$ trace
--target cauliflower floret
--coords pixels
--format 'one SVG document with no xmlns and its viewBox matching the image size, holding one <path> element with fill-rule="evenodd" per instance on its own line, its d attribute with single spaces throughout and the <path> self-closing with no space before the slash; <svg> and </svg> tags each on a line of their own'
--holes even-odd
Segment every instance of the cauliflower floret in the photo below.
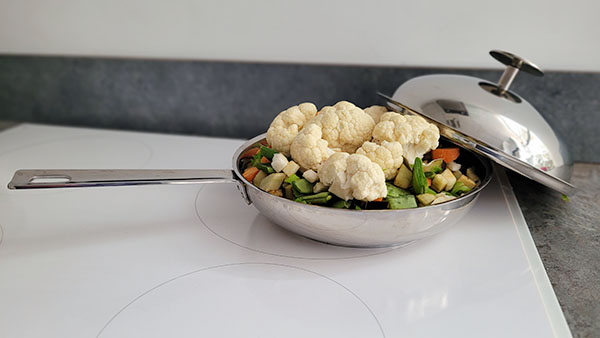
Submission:
<svg viewBox="0 0 600 338">
<path fill-rule="evenodd" d="M 366 141 L 370 141 L 372 131 L 375 125 L 373 119 L 361 109 L 349 102 L 345 101 L 341 101 L 332 106 L 327 106 L 322 108 L 316 117 L 309 121 L 307 125 L 317 125 L 322 130 L 322 138 L 328 142 L 328 146 L 333 149 L 339 148 L 342 151 L 352 153 Z"/>
<path fill-rule="evenodd" d="M 273 120 L 267 132 L 266 138 L 268 143 L 276 150 L 285 154 L 290 155 L 290 146 L 293 140 L 308 121 L 316 115 L 317 109 L 315 105 L 311 103 L 303 103 L 297 106 L 293 106 L 282 112 Z"/>
<path fill-rule="evenodd" d="M 386 180 L 393 179 L 396 175 L 398 169 L 403 164 L 403 146 L 398 142 L 393 142 L 383 141 L 381 145 L 371 142 L 365 142 L 355 153 L 367 156 L 370 160 L 378 164 L 383 169 Z"/>
<path fill-rule="evenodd" d="M 342 180 L 345 180 L 345 173 L 347 166 L 347 158 L 351 155 L 344 152 L 337 152 L 333 154 L 326 160 L 318 171 L 318 175 L 320 182 L 328 186 L 332 185 L 332 184 L 339 175 L 344 175 Z"/>
<path fill-rule="evenodd" d="M 403 115 L 393 112 L 387 112 L 382 115 L 380 121 L 373 129 L 373 136 L 374 142 L 381 143 L 384 141 L 396 141 L 401 143 L 403 147 L 403 157 L 412 165 L 416 157 L 422 158 L 424 154 L 438 146 L 439 136 L 439 130 L 434 124 L 430 124 L 421 117 L 410 115 Z"/>
<path fill-rule="evenodd" d="M 372 161 L 366 156 L 358 154 L 350 154 L 342 152 L 338 152 L 330 156 L 323 164 L 318 173 L 321 183 L 330 186 L 329 191 L 342 199 L 347 200 L 354 198 L 358 200 L 367 201 L 372 201 L 378 198 L 386 197 L 387 193 L 387 189 L 385 183 L 385 176 L 380 166 Z"/>
<path fill-rule="evenodd" d="M 299 164 L 303 168 L 317 170 L 323 161 L 327 159 L 332 152 L 328 147 L 328 142 L 322 139 L 322 135 L 321 128 L 314 124 L 308 124 L 294 139 L 290 147 L 291 156 L 295 162 Z"/>
<path fill-rule="evenodd" d="M 381 116 L 388 111 L 387 107 L 375 105 L 364 109 L 364 112 L 371 116 L 376 124 L 380 121 Z"/>
</svg>

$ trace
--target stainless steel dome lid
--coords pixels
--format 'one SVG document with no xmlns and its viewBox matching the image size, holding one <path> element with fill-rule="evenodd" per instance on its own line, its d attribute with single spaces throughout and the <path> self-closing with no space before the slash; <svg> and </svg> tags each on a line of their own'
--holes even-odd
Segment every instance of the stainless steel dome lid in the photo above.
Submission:
<svg viewBox="0 0 600 338">
<path fill-rule="evenodd" d="M 473 77 L 457 75 L 430 75 L 413 78 L 400 86 L 391 98 L 381 94 L 388 102 L 390 108 L 419 115 L 438 126 L 440 133 L 454 143 L 475 151 L 512 170 L 564 194 L 572 194 L 576 189 L 570 182 L 572 168 L 572 160 L 566 146 L 534 107 L 514 92 L 509 91 L 510 84 L 520 70 L 536 76 L 543 76 L 543 72 L 532 63 L 511 53 L 494 50 L 489 54 L 507 66 L 497 85 L 485 80 Z"/>
</svg>

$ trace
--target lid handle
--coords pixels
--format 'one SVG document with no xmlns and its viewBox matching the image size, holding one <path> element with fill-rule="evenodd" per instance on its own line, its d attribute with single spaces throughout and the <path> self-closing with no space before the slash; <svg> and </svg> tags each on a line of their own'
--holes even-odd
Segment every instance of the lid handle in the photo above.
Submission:
<svg viewBox="0 0 600 338">
<path fill-rule="evenodd" d="M 537 66 L 531 62 L 523 58 L 508 52 L 497 50 L 493 50 L 489 52 L 492 57 L 507 66 L 507 67 L 500 78 L 497 84 L 497 89 L 500 95 L 507 92 L 514 79 L 519 71 L 523 71 L 535 76 L 540 77 L 544 75 L 542 70 Z"/>
</svg>

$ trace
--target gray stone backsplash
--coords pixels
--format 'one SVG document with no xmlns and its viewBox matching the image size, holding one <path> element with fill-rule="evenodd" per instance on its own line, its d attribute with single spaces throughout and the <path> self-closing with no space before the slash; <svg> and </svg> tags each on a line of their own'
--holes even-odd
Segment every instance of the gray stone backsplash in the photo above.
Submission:
<svg viewBox="0 0 600 338">
<path fill-rule="evenodd" d="M 313 102 L 319 107 L 332 104 L 340 100 L 349 100 L 362 107 L 384 103 L 376 96 L 375 91 L 391 94 L 405 81 L 416 76 L 438 73 L 461 74 L 474 76 L 493 82 L 497 81 L 502 72 L 489 70 L 317 65 L 129 59 L 24 56 L 0 55 L 0 120 L 22 121 L 66 125 L 245 138 L 264 132 L 275 115 L 289 106 L 307 101 Z M 561 135 L 571 149 L 575 161 L 600 162 L 600 73 L 584 73 L 548 72 L 542 79 L 520 73 L 511 88 L 531 103 Z"/>
</svg>

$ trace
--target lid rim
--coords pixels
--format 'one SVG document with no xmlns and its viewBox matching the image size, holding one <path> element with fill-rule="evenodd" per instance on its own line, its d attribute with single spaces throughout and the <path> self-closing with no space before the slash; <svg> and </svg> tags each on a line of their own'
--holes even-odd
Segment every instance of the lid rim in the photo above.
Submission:
<svg viewBox="0 0 600 338">
<path fill-rule="evenodd" d="M 423 117 L 429 122 L 435 124 L 440 130 L 440 134 L 444 136 L 454 143 L 474 151 L 481 155 L 486 157 L 506 168 L 566 195 L 572 194 L 578 189 L 573 185 L 560 178 L 543 171 L 520 159 L 511 157 L 507 154 L 505 154 L 486 143 L 472 138 L 453 128 L 409 107 L 386 95 L 377 91 L 378 95 L 386 100 L 389 108 L 395 111 L 400 112 L 405 111 Z M 401 108 L 396 110 L 393 106 Z"/>
</svg>

